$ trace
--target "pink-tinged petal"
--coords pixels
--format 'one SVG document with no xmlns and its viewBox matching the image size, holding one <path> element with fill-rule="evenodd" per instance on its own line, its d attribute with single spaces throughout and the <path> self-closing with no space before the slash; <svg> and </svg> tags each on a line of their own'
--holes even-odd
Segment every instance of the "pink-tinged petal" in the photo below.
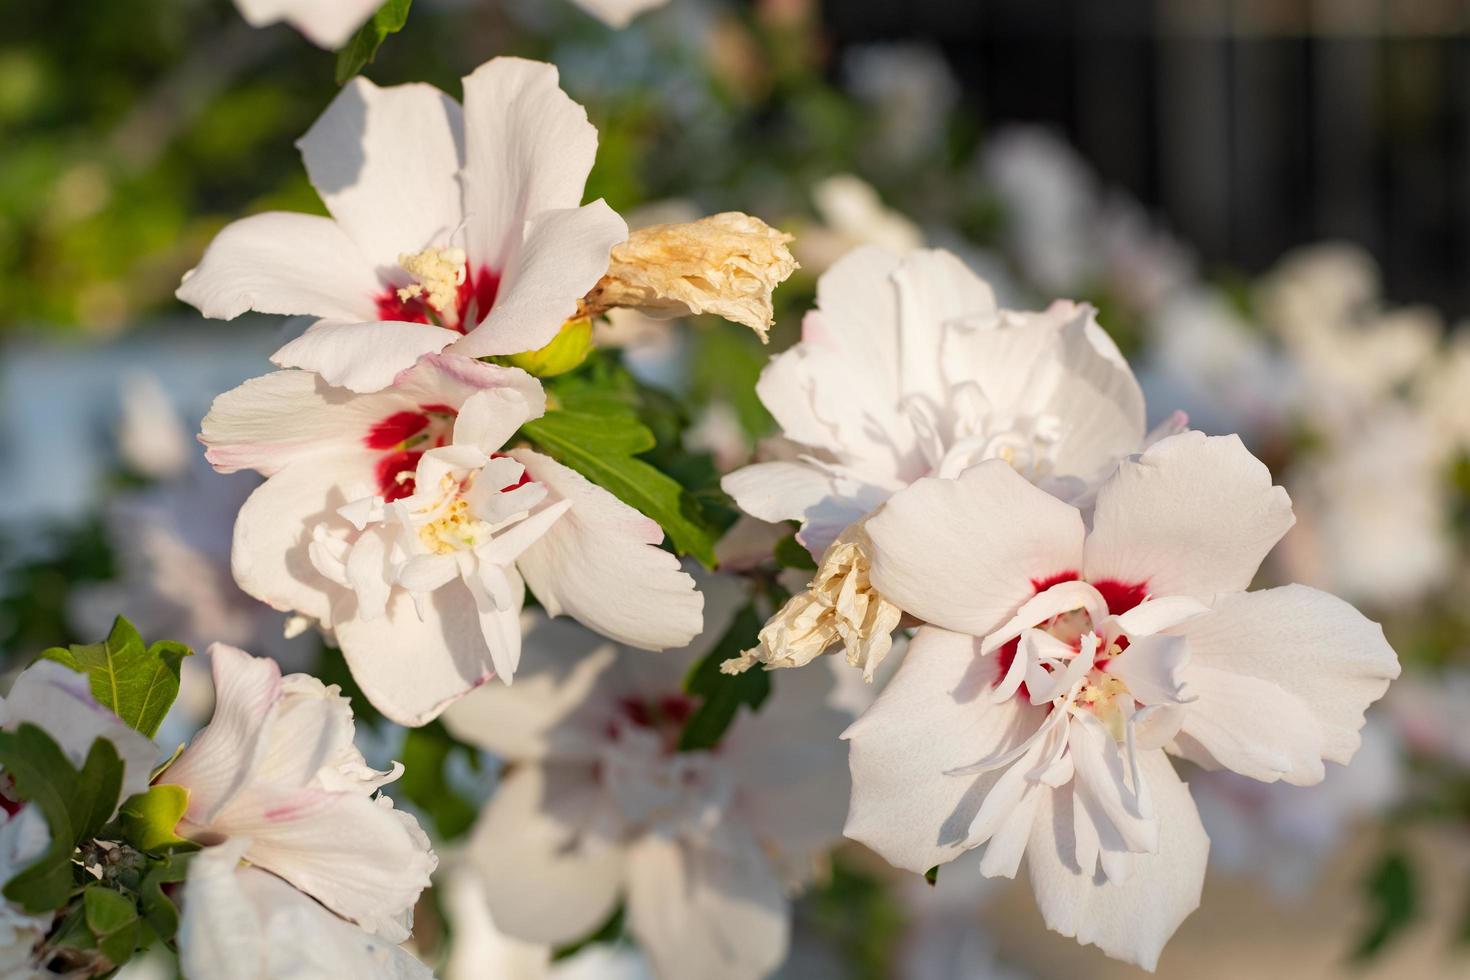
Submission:
<svg viewBox="0 0 1470 980">
<path fill-rule="evenodd" d="M 661 976 L 685 976 L 724 980 L 766 976 L 784 961 L 789 943 L 789 910 L 782 885 L 758 843 L 739 825 L 725 820 L 701 843 L 651 833 L 634 844 L 628 855 L 628 927 Z"/>
<path fill-rule="evenodd" d="M 1159 847 L 1157 853 L 1129 855 L 1131 874 L 1120 884 L 1081 871 L 1077 862 L 1073 788 L 1069 784 L 1044 794 L 1026 856 L 1034 893 L 1048 927 L 1081 943 L 1095 945 L 1108 955 L 1153 970 L 1165 944 L 1181 923 L 1199 904 L 1209 844 L 1188 789 L 1161 750 L 1141 754 L 1139 768 L 1153 799 L 1159 827 Z"/>
<path fill-rule="evenodd" d="M 1304 586 L 1293 586 L 1218 597 L 1211 612 L 1172 629 L 1188 641 L 1190 659 L 1182 675 L 1198 700 L 1187 707 L 1183 730 L 1176 743 L 1188 758 L 1215 767 L 1222 766 L 1262 780 L 1308 785 L 1323 779 L 1322 760 L 1347 764 L 1358 748 L 1366 707 L 1381 697 L 1400 669 L 1395 653 L 1384 638 L 1381 627 L 1338 598 Z"/>
<path fill-rule="evenodd" d="M 473 597 L 463 582 L 452 582 L 424 597 L 422 619 L 410 594 L 400 591 L 391 596 L 384 617 L 365 621 L 352 612 L 353 599 L 347 598 L 338 613 L 335 630 L 339 645 L 357 683 L 376 708 L 393 721 L 414 728 L 435 719 L 449 705 L 492 677 L 491 656 Z"/>
<path fill-rule="evenodd" d="M 664 537 L 661 527 L 572 470 L 533 450 L 521 449 L 510 452 L 551 495 L 550 501 L 567 500 L 573 505 L 517 562 L 531 590 L 550 615 L 568 614 L 589 627 L 621 643 L 649 650 L 661 650 L 686 644 L 701 630 L 703 598 L 675 556 L 657 547 Z"/>
<path fill-rule="evenodd" d="M 431 85 L 413 84 L 381 88 L 361 76 L 348 83 L 298 143 L 310 180 L 331 213 L 356 244 L 382 282 L 406 282 L 406 276 L 390 280 L 401 254 L 417 252 L 429 246 L 448 246 L 464 215 L 458 178 L 463 156 L 463 119 L 458 103 Z M 363 297 L 370 301 L 385 290 L 377 284 Z"/>
<path fill-rule="evenodd" d="M 619 843 L 597 836 L 591 829 L 606 801 L 602 800 L 593 767 L 527 765 L 512 772 L 500 785 L 477 824 L 465 856 L 479 876 L 493 919 L 506 934 L 526 941 L 556 945 L 583 938 L 604 922 L 616 906 L 624 880 L 624 849 Z"/>
<path fill-rule="evenodd" d="M 441 404 L 458 409 L 476 392 L 487 390 L 514 391 L 524 399 L 531 417 L 538 417 L 545 412 L 545 393 L 539 380 L 520 369 L 486 363 L 473 358 L 450 354 L 427 354 L 412 367 L 394 379 L 393 388 L 395 393 L 418 404 Z"/>
<path fill-rule="evenodd" d="M 511 762 L 551 760 L 595 763 L 606 737 L 605 725 L 617 693 L 609 690 L 606 682 L 618 654 L 612 643 L 575 623 L 528 613 L 523 643 L 526 664 L 511 687 L 496 683 L 485 684 L 450 706 L 443 715 L 444 724 L 459 738 L 482 747 Z"/>
<path fill-rule="evenodd" d="M 271 363 L 284 368 L 299 368 L 319 374 L 331 385 L 361 393 L 376 392 L 391 385 L 399 374 L 411 368 L 424 355 L 437 354 L 461 336 L 455 331 L 433 325 L 392 321 L 372 322 L 344 322 L 322 321 L 272 354 Z"/>
<path fill-rule="evenodd" d="M 329 51 L 341 48 L 379 6 L 378 0 L 235 0 L 236 6 L 245 20 L 253 26 L 260 27 L 282 21 L 288 23 L 314 44 Z"/>
<path fill-rule="evenodd" d="M 334 599 L 345 591 L 315 568 L 309 553 L 314 528 L 321 526 L 346 532 L 351 526 L 336 512 L 346 504 L 378 492 L 371 463 L 355 450 L 299 460 L 276 473 L 250 495 L 237 516 L 231 554 L 232 570 L 237 584 L 248 594 L 280 611 L 297 612 L 330 626 Z"/>
<path fill-rule="evenodd" d="M 1035 487 L 1003 461 L 990 460 L 973 467 L 957 480 L 925 479 L 894 495 L 865 526 L 873 545 L 871 580 L 881 595 L 920 620 L 980 637 L 1004 623 L 1038 588 L 1037 584 L 1078 569 L 1082 559 L 1083 523 L 1078 510 Z"/>
<path fill-rule="evenodd" d="M 189 805 L 185 816 L 186 822 L 206 829 L 252 779 L 269 748 L 268 717 L 282 695 L 282 677 L 277 663 L 269 658 L 258 658 L 222 643 L 210 648 L 215 694 L 215 710 L 210 722 L 191 741 L 181 756 L 166 770 L 159 782 L 183 786 L 189 790 Z"/>
<path fill-rule="evenodd" d="M 578 208 L 596 154 L 597 134 L 582 108 L 560 89 L 558 71 L 554 65 L 502 56 L 489 61 L 463 80 L 467 136 L 463 178 L 468 250 L 474 261 L 502 271 L 513 266 L 526 222 L 547 211 Z M 596 281 L 592 280 L 576 296 L 581 297 Z M 598 276 L 606 271 L 606 251 Z"/>
<path fill-rule="evenodd" d="M 853 794 L 844 834 L 869 846 L 895 866 L 920 874 L 967 851 L 969 829 L 986 795 L 1003 774 L 998 770 L 972 776 L 950 775 L 984 757 L 998 756 L 1019 745 L 1041 725 L 1046 712 L 1016 698 L 997 704 L 989 695 L 997 677 L 997 658 L 979 655 L 979 641 L 972 637 L 927 626 L 917 633 L 897 673 L 872 705 L 842 736 L 849 740 Z"/>
<path fill-rule="evenodd" d="M 554 338 L 565 321 L 575 316 L 581 299 L 607 271 L 610 249 L 627 238 L 626 222 L 601 200 L 582 207 L 540 212 L 528 218 L 524 240 L 515 242 L 504 254 L 500 287 L 490 313 L 451 348 L 455 353 L 475 357 L 512 354 L 542 348 Z"/>
<path fill-rule="evenodd" d="M 416 822 L 393 809 L 390 800 L 354 793 L 308 789 L 284 791 L 261 786 L 245 790 L 235 797 L 211 826 L 215 832 L 250 841 L 243 857 L 251 864 L 279 876 L 341 916 L 386 939 L 399 943 L 409 936 L 404 920 L 425 887 L 437 862 Z"/>
<path fill-rule="evenodd" d="M 1150 595 L 1203 595 L 1247 589 L 1264 557 L 1294 523 L 1289 497 L 1283 489 L 1272 485 L 1270 471 L 1248 452 L 1237 436 L 1210 437 L 1198 432 L 1188 432 L 1159 441 L 1135 460 L 1125 461 L 1098 492 L 1093 527 L 1086 544 L 1086 579 L 1145 584 Z"/>
<path fill-rule="evenodd" d="M 202 423 L 200 440 L 207 446 L 206 457 L 222 473 L 251 468 L 269 477 L 294 459 L 359 445 L 374 424 L 412 404 L 390 392 L 378 397 L 355 397 L 349 392 L 333 387 L 316 374 L 300 371 L 280 371 L 250 380 L 216 398 Z"/>
<path fill-rule="evenodd" d="M 199 309 L 207 317 L 230 320 L 247 311 L 348 320 L 372 320 L 376 315 L 373 297 L 380 289 L 373 265 L 338 224 L 325 217 L 294 213 L 270 212 L 235 221 L 220 232 L 206 250 L 198 266 L 187 274 L 176 293 L 179 299 Z"/>
<path fill-rule="evenodd" d="M 158 760 L 159 750 L 153 741 L 132 728 L 95 699 L 87 676 L 55 661 L 40 660 L 23 670 L 16 678 L 7 697 L 0 701 L 0 725 L 10 731 L 24 723 L 34 724 L 48 733 L 71 762 L 78 767 L 83 764 L 95 740 L 101 738 L 111 743 L 124 765 L 121 799 L 146 790 L 153 767 Z"/>
</svg>

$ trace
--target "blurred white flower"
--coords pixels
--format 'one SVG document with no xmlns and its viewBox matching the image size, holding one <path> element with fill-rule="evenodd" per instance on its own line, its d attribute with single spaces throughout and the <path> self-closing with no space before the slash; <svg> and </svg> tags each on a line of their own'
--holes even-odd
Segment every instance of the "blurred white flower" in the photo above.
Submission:
<svg viewBox="0 0 1470 980">
<path fill-rule="evenodd" d="M 376 935 L 336 915 L 274 874 L 240 861 L 249 849 L 249 841 L 236 839 L 207 848 L 192 859 L 185 884 L 178 942 L 182 973 L 192 980 L 276 980 L 287 977 L 314 978 L 350 977 L 374 980 L 432 980 L 432 971 L 386 937 Z"/>
<path fill-rule="evenodd" d="M 1388 402 L 1360 420 L 1349 438 L 1302 455 L 1283 477 L 1298 504 L 1301 522 L 1276 555 L 1284 578 L 1302 581 L 1383 609 L 1413 603 L 1448 581 L 1456 556 L 1448 525 L 1449 500 L 1440 445 L 1423 420 L 1401 403 Z"/>
<path fill-rule="evenodd" d="M 542 414 L 546 400 L 538 381 L 523 372 L 453 355 L 428 355 L 379 393 L 353 396 L 306 372 L 284 371 L 258 378 L 220 397 L 202 424 L 208 459 L 223 471 L 251 467 L 269 477 L 239 511 L 233 555 L 235 578 L 248 593 L 281 610 L 294 610 L 332 631 L 363 691 L 383 713 L 402 724 L 423 725 L 452 701 L 497 674 L 509 683 L 520 659 L 519 613 L 527 584 L 551 614 L 566 613 L 618 640 L 651 649 L 682 645 L 699 630 L 701 598 L 674 556 L 660 549 L 663 529 L 578 473 L 531 449 L 500 450 L 521 424 Z"/>
<path fill-rule="evenodd" d="M 361 391 L 380 390 L 424 354 L 449 348 L 472 357 L 533 351 L 549 343 L 608 268 L 609 252 L 628 236 L 625 222 L 601 200 L 579 207 L 598 138 L 583 109 L 560 90 L 555 66 L 497 57 L 464 79 L 465 107 L 431 86 L 416 84 L 382 89 L 359 76 L 345 87 L 299 144 L 310 177 L 333 218 L 271 211 L 235 222 L 219 234 L 177 293 L 207 316 L 229 320 L 248 310 L 318 318 L 312 327 L 273 356 L 277 365 L 315 370 L 333 383 Z"/>
<path fill-rule="evenodd" d="M 676 751 L 682 728 L 696 706 L 680 687 L 688 667 L 716 643 L 740 595 L 732 581 L 706 583 L 712 611 L 704 634 L 682 652 L 650 655 L 618 648 L 569 623 L 543 620 L 527 633 L 526 644 L 537 651 L 513 687 L 483 687 L 453 706 L 444 717 L 454 734 L 503 756 L 513 767 L 475 829 L 469 852 L 495 921 L 504 932 L 530 942 L 559 945 L 592 933 L 625 901 L 627 927 L 662 977 L 757 978 L 775 968 L 786 956 L 789 928 L 786 888 L 808 877 L 817 858 L 838 839 L 849 781 L 837 736 L 852 714 L 833 706 L 834 674 L 824 670 L 803 671 L 777 686 L 756 715 L 741 712 L 714 751 Z"/>
<path fill-rule="evenodd" d="M 977 861 L 947 865 L 932 885 L 925 880 L 908 874 L 898 886 L 898 897 L 906 912 L 907 924 L 898 948 L 897 973 L 904 980 L 1023 980 L 1025 974 L 998 961 L 990 937 L 980 920 L 980 910 L 994 899 L 999 883 L 980 874 Z"/>
<path fill-rule="evenodd" d="M 984 844 L 980 870 L 987 876 L 1014 876 L 1024 854 L 1041 912 L 1052 929 L 1152 970 L 1167 939 L 1198 904 L 1209 844 L 1193 803 L 1163 749 L 1213 768 L 1225 767 L 1259 780 L 1309 785 L 1324 779 L 1324 760 L 1347 763 L 1358 747 L 1364 711 L 1400 672 L 1379 627 L 1333 596 L 1300 586 L 1245 593 L 1261 561 L 1292 524 L 1290 500 L 1236 438 L 1187 433 L 1166 438 L 1121 465 L 1099 490 L 1089 529 L 1080 511 L 1037 488 L 999 459 L 979 464 L 955 480 L 925 479 L 898 493 L 868 523 L 875 587 L 924 623 L 893 680 L 849 732 L 854 793 L 846 832 L 896 865 L 920 874 Z"/>
<path fill-rule="evenodd" d="M 1074 292 L 1092 287 L 1100 277 L 1103 269 L 1095 234 L 1099 218 L 1099 190 L 1095 176 L 1085 162 L 1059 136 L 1042 127 L 1010 126 L 987 138 L 981 157 L 982 174 L 1005 208 L 1005 235 L 1010 249 L 1029 281 L 1048 294 Z"/>
<path fill-rule="evenodd" d="M 125 465 L 132 471 L 154 480 L 166 480 L 181 477 L 187 470 L 196 448 L 176 410 L 158 378 L 150 373 L 134 371 L 127 374 L 120 388 L 121 420 L 117 433 L 119 453 Z"/>
<path fill-rule="evenodd" d="M 905 216 L 885 206 L 874 187 L 854 175 L 841 174 L 824 179 L 812 187 L 811 195 L 821 223 L 802 229 L 793 246 L 797 257 L 808 272 L 818 274 L 827 270 L 851 250 L 862 245 L 875 245 L 900 256 L 923 246 L 924 240 L 921 230 Z"/>
<path fill-rule="evenodd" d="M 1150 342 L 1139 378 L 1151 403 L 1173 405 L 1187 412 L 1193 427 L 1212 434 L 1238 433 L 1255 452 L 1266 443 L 1281 436 L 1286 429 L 1293 371 L 1279 352 L 1269 343 L 1265 333 L 1244 320 L 1220 295 L 1201 288 L 1179 293 L 1158 308 L 1148 321 Z"/>
<path fill-rule="evenodd" d="M 415 818 L 393 808 L 391 800 L 376 791 L 402 774 L 401 764 L 384 773 L 370 769 L 353 743 L 354 727 L 348 698 L 305 673 L 282 676 L 276 662 L 217 644 L 211 650 L 217 701 L 213 718 L 157 781 L 186 788 L 189 805 L 177 829 L 180 836 L 217 846 L 222 865 L 231 870 L 240 859 L 297 887 L 339 915 L 394 944 L 409 936 L 413 907 L 437 862 Z M 254 934 L 220 935 L 216 924 L 203 925 L 192 939 L 201 956 L 214 957 L 202 947 L 207 941 L 260 943 Z M 211 913 L 227 918 L 244 914 L 223 899 Z M 300 922 L 288 915 L 282 928 Z M 274 921 L 254 930 L 277 927 Z"/>
<path fill-rule="evenodd" d="M 235 0 L 236 6 L 246 21 L 257 28 L 284 21 L 299 31 L 310 41 L 320 47 L 331 50 L 342 47 L 382 4 L 378 0 Z"/>
</svg>

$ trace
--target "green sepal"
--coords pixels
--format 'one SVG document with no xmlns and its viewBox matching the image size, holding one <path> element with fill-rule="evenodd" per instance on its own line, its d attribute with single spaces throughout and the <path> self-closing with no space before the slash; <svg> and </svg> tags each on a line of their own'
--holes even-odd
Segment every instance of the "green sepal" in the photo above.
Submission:
<svg viewBox="0 0 1470 980">
<path fill-rule="evenodd" d="M 136 850 L 154 853 L 191 843 L 177 835 L 176 829 L 188 806 L 189 793 L 186 788 L 173 784 L 158 784 L 150 787 L 146 792 L 132 796 L 121 805 L 119 815 L 124 837 Z"/>
<path fill-rule="evenodd" d="M 379 48 L 387 37 L 399 31 L 405 26 L 412 0 L 387 0 L 337 54 L 335 77 L 338 85 L 343 85 L 374 60 Z"/>
</svg>

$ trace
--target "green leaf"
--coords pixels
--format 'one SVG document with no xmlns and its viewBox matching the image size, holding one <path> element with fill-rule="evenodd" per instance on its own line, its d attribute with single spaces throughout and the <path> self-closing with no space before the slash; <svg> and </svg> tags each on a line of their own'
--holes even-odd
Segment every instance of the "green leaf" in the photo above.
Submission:
<svg viewBox="0 0 1470 980">
<path fill-rule="evenodd" d="M 435 721 L 424 726 L 407 730 L 401 756 L 405 772 L 394 786 L 394 795 L 411 801 L 433 820 L 441 837 L 450 840 L 467 831 L 475 819 L 478 809 L 454 792 L 445 774 L 445 766 L 454 752 L 466 752 L 472 760 L 478 758 L 471 749 L 453 738 L 441 722 Z"/>
<path fill-rule="evenodd" d="M 389 35 L 396 33 L 405 26 L 412 0 L 387 0 L 337 54 L 336 73 L 337 84 L 342 85 L 358 74 L 366 65 L 373 62 L 379 47 Z"/>
<path fill-rule="evenodd" d="M 1395 849 L 1384 854 L 1365 882 L 1366 895 L 1372 910 L 1370 926 L 1361 939 L 1354 955 L 1360 960 L 1369 958 L 1377 954 L 1419 915 L 1419 885 L 1417 872 L 1407 855 L 1403 851 Z"/>
<path fill-rule="evenodd" d="M 188 805 L 189 791 L 182 786 L 171 784 L 160 784 L 151 787 L 146 792 L 132 796 L 121 805 L 119 813 L 125 840 L 138 850 L 146 852 L 157 852 L 189 843 L 174 832 Z"/>
<path fill-rule="evenodd" d="M 193 651 L 181 644 L 165 641 L 146 647 L 136 629 L 124 618 L 118 616 L 107 639 L 99 643 L 46 650 L 42 655 L 88 676 L 94 697 L 134 729 L 152 738 L 177 696 L 182 662 Z"/>
<path fill-rule="evenodd" d="M 815 561 L 805 547 L 798 542 L 793 534 L 783 538 L 776 544 L 774 556 L 780 567 L 811 571 L 816 571 L 818 567 Z"/>
<path fill-rule="evenodd" d="M 713 567 L 715 534 L 696 501 L 678 482 L 632 454 L 654 448 L 654 435 L 623 407 L 610 405 L 603 412 L 555 410 L 522 426 L 521 433 L 539 448 L 658 523 L 665 531 L 680 555 L 691 555 L 708 567 Z"/>
<path fill-rule="evenodd" d="M 87 886 L 83 893 L 83 904 L 86 924 L 96 941 L 97 948 L 115 966 L 120 966 L 130 959 L 139 942 L 140 922 L 137 908 L 133 900 L 101 884 Z"/>
<path fill-rule="evenodd" d="M 936 886 L 939 873 L 940 867 L 937 865 L 927 870 L 924 875 L 924 879 L 931 887 Z"/>
<path fill-rule="evenodd" d="M 4 885 L 3 895 L 34 914 L 54 910 L 65 904 L 73 887 L 72 856 L 79 842 L 95 836 L 111 816 L 121 790 L 123 767 L 112 742 L 99 738 L 93 742 L 79 772 L 52 738 L 38 727 L 25 722 L 15 732 L 0 732 L 0 766 L 12 777 L 18 796 L 36 805 L 46 819 L 52 840 L 45 853 Z"/>
<path fill-rule="evenodd" d="M 166 942 L 172 940 L 177 932 L 179 921 L 179 910 L 163 889 L 164 884 L 174 884 L 185 881 L 193 852 L 174 852 L 161 859 L 151 863 L 139 887 L 139 893 L 144 917 L 154 932 Z"/>
<path fill-rule="evenodd" d="M 687 721 L 678 746 L 680 751 L 708 750 L 716 746 L 734 719 L 741 705 L 757 710 L 769 694 L 772 686 L 769 672 L 756 668 L 734 675 L 721 674 L 720 666 L 723 661 L 735 657 L 754 644 L 762 622 L 753 605 L 747 605 L 739 611 L 726 634 L 711 652 L 694 665 L 687 676 L 684 685 L 686 692 L 701 699 L 701 703 Z"/>
</svg>

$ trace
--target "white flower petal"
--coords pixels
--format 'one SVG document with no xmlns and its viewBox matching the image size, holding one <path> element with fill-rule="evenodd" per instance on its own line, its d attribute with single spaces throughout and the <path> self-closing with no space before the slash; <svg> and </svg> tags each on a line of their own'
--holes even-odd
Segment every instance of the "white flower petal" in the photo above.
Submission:
<svg viewBox="0 0 1470 980">
<path fill-rule="evenodd" d="M 509 453 L 551 492 L 551 500 L 569 500 L 572 506 L 543 536 L 522 554 L 517 564 L 532 592 L 551 615 L 568 614 L 601 633 L 631 646 L 654 650 L 683 646 L 701 631 L 703 599 L 690 576 L 682 571 L 678 559 L 657 547 L 664 537 L 662 528 L 576 472 L 539 453 L 522 448 Z"/>
<path fill-rule="evenodd" d="M 927 626 L 913 640 L 900 668 L 871 707 L 843 735 L 849 740 L 853 793 L 845 834 L 869 846 L 894 865 L 920 874 L 964 852 L 969 828 L 989 788 L 1000 778 L 998 772 L 968 777 L 947 775 L 980 757 L 1000 753 L 1023 741 L 1041 725 L 1046 712 L 1016 699 L 998 705 L 987 696 L 996 677 L 996 659 L 980 657 L 977 639 Z"/>
<path fill-rule="evenodd" d="M 919 620 L 983 637 L 1007 620 L 1036 590 L 1036 584 L 1065 571 L 1076 571 L 1081 562 L 1083 530 L 1080 512 L 1031 485 L 1004 461 L 992 460 L 973 467 L 957 480 L 924 479 L 895 495 L 865 527 L 873 543 L 872 580 L 879 593 Z"/>
<path fill-rule="evenodd" d="M 504 355 L 539 349 L 552 341 L 565 322 L 576 315 L 579 301 L 605 273 L 611 248 L 627 237 L 626 222 L 601 200 L 582 207 L 540 212 L 527 219 L 525 237 L 504 254 L 500 285 L 490 314 L 453 346 L 454 352 L 469 356 Z"/>
<path fill-rule="evenodd" d="M 320 374 L 331 385 L 362 393 L 378 391 L 389 386 L 403 372 L 413 367 L 422 356 L 439 353 L 461 337 L 456 331 L 432 325 L 391 321 L 373 322 L 321 321 L 274 353 L 271 362 L 282 368 L 300 368 Z"/>
<path fill-rule="evenodd" d="M 332 601 L 342 588 L 317 570 L 310 557 L 311 530 L 321 525 L 346 529 L 350 526 L 335 512 L 352 499 L 359 499 L 361 490 L 374 484 L 370 466 L 355 449 L 335 455 L 299 460 L 276 473 L 250 495 L 236 519 L 231 556 L 232 569 L 236 582 L 248 594 L 278 610 L 296 612 L 329 625 L 332 621 Z"/>
<path fill-rule="evenodd" d="M 380 88 L 360 75 L 346 85 L 297 144 L 312 183 L 335 218 L 380 275 L 398 268 L 399 255 L 417 252 L 431 245 L 446 246 L 463 219 L 458 178 L 463 156 L 464 124 L 458 103 L 427 83 Z M 364 298 L 369 300 L 388 289 L 387 279 Z M 375 314 L 354 319 L 373 320 Z"/>
<path fill-rule="evenodd" d="M 1286 491 L 1272 485 L 1270 471 L 1247 451 L 1237 436 L 1208 437 L 1198 432 L 1188 432 L 1159 441 L 1136 459 L 1124 462 L 1113 477 L 1099 489 L 1092 530 L 1086 544 L 1086 579 L 1095 583 L 1108 579 L 1127 584 L 1144 583 L 1151 595 L 1204 595 L 1247 589 L 1263 558 L 1295 521 Z"/>
<path fill-rule="evenodd" d="M 578 208 L 596 154 L 597 132 L 588 121 L 585 110 L 561 90 L 556 66 L 517 58 L 499 57 L 487 62 L 463 80 L 466 134 L 464 193 L 469 254 L 504 275 L 520 245 L 525 223 L 546 211 Z M 574 298 L 579 298 L 596 282 L 594 277 Z"/>
<path fill-rule="evenodd" d="M 353 675 L 366 696 L 389 719 L 412 728 L 428 723 L 453 702 L 492 677 L 491 656 L 473 598 L 467 587 L 453 582 L 428 594 L 422 601 L 423 618 L 409 593 L 397 591 L 389 601 L 384 617 L 366 621 L 355 615 L 343 615 L 335 624 L 336 637 Z"/>
<path fill-rule="evenodd" d="M 1072 789 L 1068 785 L 1044 795 L 1027 854 L 1031 882 L 1042 914 L 1051 929 L 1085 944 L 1096 945 L 1110 956 L 1153 970 L 1165 944 L 1183 920 L 1199 905 L 1209 843 L 1186 785 L 1179 780 L 1166 756 L 1160 750 L 1142 754 L 1139 768 L 1152 793 L 1160 831 L 1158 853 L 1132 855 L 1132 874 L 1121 885 L 1081 873 L 1077 865 Z"/>
<path fill-rule="evenodd" d="M 187 274 L 175 295 L 210 318 L 230 320 L 249 310 L 261 313 L 368 321 L 377 317 L 373 296 L 381 289 L 371 261 L 337 223 L 325 217 L 298 213 L 270 212 L 238 220 L 221 231 L 207 248 L 197 267 Z"/>
<path fill-rule="evenodd" d="M 369 18 L 379 5 L 377 0 L 234 0 L 245 21 L 258 28 L 284 20 L 298 30 L 314 44 L 330 51 L 342 47 L 359 27 Z"/>
<path fill-rule="evenodd" d="M 236 648 L 217 643 L 210 648 L 215 704 L 212 720 L 191 741 L 181 756 L 166 771 L 161 781 L 189 788 L 189 805 L 184 818 L 190 823 L 205 827 L 247 786 L 269 749 L 266 727 L 270 711 L 283 694 L 282 677 L 278 665 L 270 658 L 256 658 Z"/>
<path fill-rule="evenodd" d="M 573 0 L 577 5 L 599 19 L 610 27 L 617 28 L 626 27 L 635 17 L 644 12 L 665 5 L 669 0 Z"/>
<path fill-rule="evenodd" d="M 1179 743 L 1186 756 L 1198 762 L 1226 767 L 1258 779 L 1308 785 L 1322 780 L 1321 759 L 1346 764 L 1357 750 L 1365 709 L 1382 695 L 1399 670 L 1398 660 L 1379 627 L 1338 598 L 1303 586 L 1294 586 L 1219 597 L 1212 612 L 1174 628 L 1188 641 L 1191 660 L 1183 675 L 1198 700 L 1189 706 Z"/>
</svg>

